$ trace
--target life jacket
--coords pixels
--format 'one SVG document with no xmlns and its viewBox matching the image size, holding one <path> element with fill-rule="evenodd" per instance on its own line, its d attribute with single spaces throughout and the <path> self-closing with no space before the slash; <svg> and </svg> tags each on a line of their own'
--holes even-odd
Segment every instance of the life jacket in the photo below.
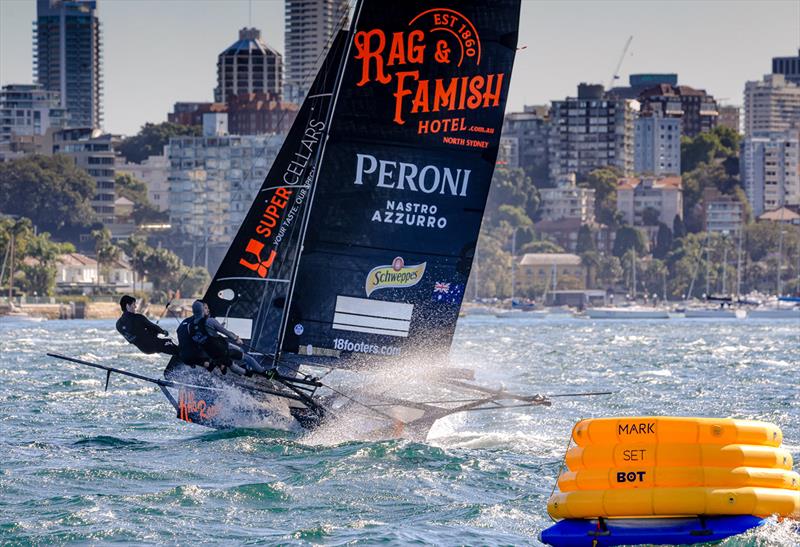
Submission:
<svg viewBox="0 0 800 547">
<path fill-rule="evenodd" d="M 202 348 L 203 352 L 212 358 L 218 360 L 227 360 L 228 356 L 228 343 L 224 338 L 210 334 L 206 327 L 206 318 L 204 317 L 195 322 L 193 318 L 188 319 L 187 330 L 191 339 L 198 347 Z"/>
<path fill-rule="evenodd" d="M 206 344 L 209 338 L 209 335 L 206 328 L 206 318 L 204 317 L 195 323 L 194 318 L 189 319 L 188 327 L 188 331 L 191 338 L 195 343 L 202 347 Z"/>
<path fill-rule="evenodd" d="M 195 341 L 192 336 L 193 316 L 181 322 L 177 330 L 177 334 L 179 345 L 179 356 L 184 363 L 194 366 L 208 360 L 209 356 L 205 352 L 202 345 Z"/>
</svg>

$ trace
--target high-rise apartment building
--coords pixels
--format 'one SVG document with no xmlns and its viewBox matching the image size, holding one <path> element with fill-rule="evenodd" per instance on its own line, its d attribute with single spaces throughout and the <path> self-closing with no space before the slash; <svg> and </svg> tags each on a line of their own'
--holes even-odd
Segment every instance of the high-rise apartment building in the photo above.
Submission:
<svg viewBox="0 0 800 547">
<path fill-rule="evenodd" d="M 538 182 L 544 177 L 547 177 L 548 159 L 549 107 L 525 106 L 523 112 L 511 112 L 506 115 L 503 127 L 502 139 L 508 152 L 506 160 L 509 167 L 522 168 Z"/>
<path fill-rule="evenodd" d="M 286 68 L 286 95 L 288 100 L 299 103 L 303 101 L 310 87 L 336 32 L 348 25 L 349 5 L 347 0 L 285 0 L 285 46 Z"/>
<path fill-rule="evenodd" d="M 634 121 L 638 108 L 637 102 L 605 94 L 602 85 L 579 84 L 577 97 L 552 102 L 550 118 L 551 127 L 549 139 L 549 168 L 551 180 L 557 180 L 569 173 L 576 173 L 578 180 L 583 180 L 590 171 L 611 165 L 627 176 L 634 171 Z"/>
<path fill-rule="evenodd" d="M 163 212 L 169 210 L 169 184 L 168 180 L 170 168 L 166 147 L 162 154 L 150 156 L 140 163 L 127 162 L 122 156 L 115 157 L 115 169 L 117 174 L 129 174 L 135 178 L 144 182 L 147 188 L 147 194 L 148 200 L 156 210 Z"/>
<path fill-rule="evenodd" d="M 629 85 L 616 87 L 612 88 L 608 93 L 622 98 L 638 100 L 641 93 L 655 86 L 662 84 L 673 86 L 678 86 L 678 75 L 675 73 L 642 73 L 638 74 L 631 74 L 629 77 Z"/>
<path fill-rule="evenodd" d="M 763 81 L 750 81 L 745 84 L 744 100 L 745 112 L 745 135 L 757 137 L 757 133 L 783 131 L 800 125 L 800 85 L 788 81 L 783 74 L 770 74 L 764 76 Z"/>
<path fill-rule="evenodd" d="M 99 129 L 85 128 L 74 128 L 48 133 L 45 153 L 64 154 L 72 158 L 77 166 L 85 170 L 95 181 L 95 194 L 90 202 L 97 220 L 108 225 L 115 223 L 115 156 L 114 147 L 117 143 L 116 137 L 109 134 L 103 134 Z"/>
<path fill-rule="evenodd" d="M 578 219 L 580 224 L 592 225 L 595 221 L 595 190 L 577 186 L 574 174 L 570 174 L 558 180 L 556 188 L 543 188 L 539 189 L 541 200 L 540 209 L 541 219 L 545 221 L 554 221 L 564 219 Z"/>
<path fill-rule="evenodd" d="M 254 28 L 244 28 L 239 31 L 239 39 L 218 56 L 217 69 L 217 86 L 214 91 L 215 102 L 227 103 L 234 95 L 260 93 L 277 98 L 282 94 L 283 78 L 282 55 L 261 40 L 261 31 Z"/>
<path fill-rule="evenodd" d="M 772 60 L 772 74 L 783 74 L 786 80 L 796 84 L 800 85 L 800 49 L 797 56 L 789 57 L 774 57 Z"/>
<path fill-rule="evenodd" d="M 37 0 L 37 19 L 34 32 L 35 55 L 34 60 L 34 71 L 38 82 L 46 90 L 59 92 L 61 106 L 69 110 L 72 126 L 100 128 L 102 121 L 101 99 L 102 95 L 100 22 L 97 15 L 96 0 Z"/>
<path fill-rule="evenodd" d="M 683 204 L 682 181 L 680 176 L 671 176 L 669 177 L 652 177 L 628 178 L 620 180 L 617 190 L 617 209 L 622 214 L 624 221 L 634 226 L 647 227 L 648 221 L 646 211 L 651 210 L 657 213 L 658 221 L 672 227 L 675 216 L 683 218 Z M 653 224 L 649 225 L 655 230 Z"/>
<path fill-rule="evenodd" d="M 768 211 L 787 205 L 800 205 L 800 133 L 796 130 L 789 130 L 782 132 L 760 133 L 756 136 L 749 136 L 742 142 L 741 161 L 741 171 L 746 194 L 756 216 Z"/>
<path fill-rule="evenodd" d="M 744 221 L 744 206 L 734 196 L 723 194 L 716 188 L 706 188 L 703 192 L 703 198 L 701 202 L 703 207 L 704 231 L 722 233 L 737 234 L 743 225 Z"/>
<path fill-rule="evenodd" d="M 2 87 L 0 91 L 0 142 L 6 142 L 11 140 L 12 136 L 43 136 L 49 128 L 65 128 L 69 119 L 66 109 L 61 107 L 58 93 L 42 89 L 41 85 L 31 84 L 10 84 Z"/>
<path fill-rule="evenodd" d="M 242 93 L 228 98 L 228 103 L 197 103 L 179 102 L 174 104 L 173 112 L 168 113 L 168 121 L 176 124 L 202 126 L 204 116 L 209 113 L 227 113 L 229 133 L 237 135 L 254 135 L 274 133 L 285 133 L 289 131 L 299 110 L 299 106 L 295 103 L 280 101 L 273 95 L 268 95 L 264 93 Z"/>
<path fill-rule="evenodd" d="M 283 138 L 277 135 L 229 135 L 227 131 L 227 113 L 210 113 L 203 116 L 204 128 L 202 137 L 177 137 L 170 140 L 168 154 L 170 163 L 169 186 L 170 222 L 178 231 L 199 244 L 226 245 L 230 242 L 241 224 L 282 144 Z"/>
<path fill-rule="evenodd" d="M 681 119 L 682 135 L 690 137 L 694 137 L 701 133 L 712 130 L 717 124 L 719 112 L 716 100 L 704 90 L 682 85 L 659 84 L 640 93 L 639 98 L 643 110 L 660 110 L 664 117 L 668 117 L 680 115 Z"/>
<path fill-rule="evenodd" d="M 663 116 L 661 109 L 643 111 L 635 121 L 635 134 L 634 169 L 636 173 L 654 175 L 680 174 L 681 168 L 680 140 L 681 136 L 681 116 Z"/>
<path fill-rule="evenodd" d="M 732 105 L 726 105 L 722 106 L 719 106 L 719 112 L 718 125 L 720 126 L 729 128 L 737 133 L 741 133 L 741 115 L 742 111 L 741 107 Z"/>
</svg>

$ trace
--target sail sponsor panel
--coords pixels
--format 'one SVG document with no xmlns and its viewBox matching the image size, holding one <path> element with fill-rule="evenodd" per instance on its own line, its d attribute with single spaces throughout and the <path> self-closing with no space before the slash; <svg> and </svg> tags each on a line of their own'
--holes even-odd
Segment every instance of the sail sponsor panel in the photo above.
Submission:
<svg viewBox="0 0 800 547">
<path fill-rule="evenodd" d="M 391 265 L 384 265 L 373 268 L 368 274 L 365 286 L 365 290 L 368 297 L 375 291 L 382 289 L 411 287 L 419 283 L 423 276 L 426 268 L 426 263 L 415 265 L 406 265 L 402 257 L 396 257 L 393 261 Z"/>
<path fill-rule="evenodd" d="M 413 305 L 409 304 L 340 296 L 336 297 L 336 303 L 333 321 L 332 329 L 377 334 L 398 337 L 407 337 L 413 310 Z"/>
<path fill-rule="evenodd" d="M 334 348 L 334 340 L 346 339 L 356 347 L 401 347 L 400 356 L 414 352 L 443 355 L 449 350 L 470 270 L 495 163 L 515 51 L 519 16 L 519 0 L 438 2 L 435 8 L 422 0 L 394 3 L 388 13 L 384 3 L 367 0 L 359 13 L 323 155 L 289 313 L 290 324 L 303 323 L 304 331 L 299 336 L 288 329 L 281 348 L 292 353 L 306 345 Z M 407 319 L 349 312 L 341 308 L 345 298 L 407 306 L 411 315 Z M 392 278 L 386 263 L 399 256 L 409 265 L 426 265 L 418 280 Z M 348 349 L 339 344 L 340 352 L 375 353 Z M 386 273 L 385 279 L 371 279 L 375 273 Z"/>
</svg>

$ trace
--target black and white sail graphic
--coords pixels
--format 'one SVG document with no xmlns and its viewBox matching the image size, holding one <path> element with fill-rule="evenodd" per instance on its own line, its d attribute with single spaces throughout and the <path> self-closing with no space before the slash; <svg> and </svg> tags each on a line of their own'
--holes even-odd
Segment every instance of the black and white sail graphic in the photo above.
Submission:
<svg viewBox="0 0 800 547">
<path fill-rule="evenodd" d="M 473 257 L 496 159 L 517 41 L 520 0 L 474 1 L 407 1 L 390 3 L 367 0 L 358 12 L 323 156 L 284 327 L 281 351 L 309 355 L 343 352 L 394 357 L 417 353 L 442 356 L 449 350 Z"/>
<path fill-rule="evenodd" d="M 334 85 L 341 67 L 347 35 L 342 31 L 334 42 L 286 139 L 214 278 L 204 298 L 216 317 L 226 320 L 228 328 L 250 342 L 250 348 L 269 354 L 276 351 L 279 330 L 300 242 L 301 224 L 309 203 L 310 189 L 331 104 Z"/>
</svg>

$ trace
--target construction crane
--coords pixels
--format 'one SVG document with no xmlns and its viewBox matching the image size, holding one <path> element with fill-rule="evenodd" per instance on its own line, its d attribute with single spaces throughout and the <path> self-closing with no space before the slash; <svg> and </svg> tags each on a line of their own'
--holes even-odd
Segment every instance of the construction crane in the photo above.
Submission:
<svg viewBox="0 0 800 547">
<path fill-rule="evenodd" d="M 619 79 L 619 72 L 625 58 L 625 56 L 633 39 L 633 35 L 628 37 L 628 38 L 621 54 L 619 60 L 606 88 L 607 89 L 611 89 L 613 85 L 615 80 Z"/>
</svg>

